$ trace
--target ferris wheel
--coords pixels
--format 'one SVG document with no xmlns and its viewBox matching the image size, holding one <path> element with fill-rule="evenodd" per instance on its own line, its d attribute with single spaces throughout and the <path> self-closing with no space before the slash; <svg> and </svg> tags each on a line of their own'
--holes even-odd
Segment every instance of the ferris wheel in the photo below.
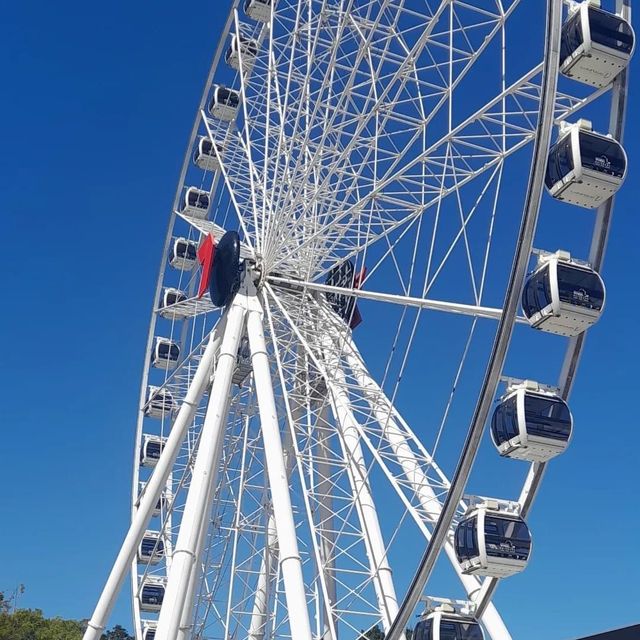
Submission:
<svg viewBox="0 0 640 640">
<path fill-rule="evenodd" d="M 616 192 L 624 181 L 627 159 L 622 143 L 627 91 L 627 65 L 634 48 L 630 2 L 469 0 L 235 0 L 224 25 L 192 131 L 169 222 L 151 319 L 135 440 L 132 522 L 84 637 L 98 640 L 125 578 L 130 572 L 136 640 L 244 639 L 351 640 L 378 626 L 389 640 L 399 640 L 410 626 L 415 640 L 506 640 L 512 637 L 491 598 L 501 580 L 526 569 L 533 545 L 527 519 L 548 463 L 569 446 L 574 424 L 568 403 L 587 329 L 601 317 L 606 299 L 602 267 Z"/>
</svg>

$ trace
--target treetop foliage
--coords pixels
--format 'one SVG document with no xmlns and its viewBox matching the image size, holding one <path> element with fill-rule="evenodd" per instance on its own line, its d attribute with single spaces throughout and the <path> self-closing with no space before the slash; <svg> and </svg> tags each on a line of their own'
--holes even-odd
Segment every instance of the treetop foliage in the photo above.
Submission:
<svg viewBox="0 0 640 640">
<path fill-rule="evenodd" d="M 86 626 L 86 621 L 66 620 L 59 617 L 49 618 L 44 617 L 43 612 L 38 609 L 13 609 L 11 598 L 7 598 L 4 593 L 0 592 L 0 640 L 81 640 Z M 121 625 L 117 625 L 102 635 L 102 640 L 135 640 Z"/>
</svg>

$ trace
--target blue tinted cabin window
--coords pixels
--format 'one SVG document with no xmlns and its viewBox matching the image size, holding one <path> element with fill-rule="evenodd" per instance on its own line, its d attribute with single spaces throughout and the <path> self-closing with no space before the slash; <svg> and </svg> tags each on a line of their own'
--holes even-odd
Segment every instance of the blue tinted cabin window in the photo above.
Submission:
<svg viewBox="0 0 640 640">
<path fill-rule="evenodd" d="M 149 604 L 162 604 L 164 596 L 164 587 L 160 585 L 145 585 L 142 590 L 142 602 Z"/>
<path fill-rule="evenodd" d="M 626 162 L 622 148 L 619 143 L 614 140 L 594 135 L 588 132 L 581 131 L 579 136 L 581 163 L 584 168 L 596 171 L 620 178 L 624 175 L 626 168 Z"/>
<path fill-rule="evenodd" d="M 461 522 L 457 527 L 455 533 L 454 540 L 457 558 L 461 562 L 467 558 L 464 542 L 465 528 L 464 522 Z"/>
<path fill-rule="evenodd" d="M 214 97 L 214 103 L 217 102 L 221 104 L 229 106 L 234 108 L 239 105 L 239 95 L 237 92 L 230 90 L 225 87 L 219 87 Z"/>
<path fill-rule="evenodd" d="M 160 358 L 167 359 L 177 360 L 179 356 L 179 349 L 176 344 L 171 343 L 161 342 L 158 346 L 158 354 Z"/>
<path fill-rule="evenodd" d="M 199 192 L 190 191 L 188 194 L 188 205 L 204 209 L 208 208 L 209 204 L 209 199 L 208 194 L 203 193 Z"/>
<path fill-rule="evenodd" d="M 439 627 L 439 632 L 440 640 L 484 640 L 480 626 L 476 623 L 472 621 L 458 620 L 442 618 Z"/>
<path fill-rule="evenodd" d="M 184 294 L 175 292 L 167 292 L 165 298 L 165 306 L 170 306 L 186 300 L 186 296 Z"/>
<path fill-rule="evenodd" d="M 257 54 L 258 50 L 256 42 L 253 40 L 240 35 L 239 39 L 236 37 L 233 38 L 231 46 L 228 55 L 230 55 L 231 50 L 236 51 L 239 49 L 242 55 L 247 55 L 254 58 Z"/>
<path fill-rule="evenodd" d="M 236 92 L 229 92 L 229 95 L 227 101 L 226 101 L 228 105 L 236 109 L 239 105 L 239 94 Z"/>
<path fill-rule="evenodd" d="M 545 185 L 550 189 L 568 175 L 574 168 L 571 140 L 571 134 L 567 136 L 552 146 L 549 152 L 545 178 Z"/>
<path fill-rule="evenodd" d="M 577 11 L 565 22 L 562 29 L 560 57 L 561 64 L 579 47 L 583 44 L 584 40 L 582 29 L 580 12 Z"/>
<path fill-rule="evenodd" d="M 190 260 L 196 260 L 197 256 L 197 249 L 194 243 L 178 242 L 176 246 L 175 253 L 177 257 Z"/>
<path fill-rule="evenodd" d="M 458 624 L 453 621 L 449 621 L 442 619 L 440 622 L 440 640 L 459 640 L 460 636 L 458 634 Z"/>
<path fill-rule="evenodd" d="M 155 640 L 156 635 L 156 631 L 154 630 L 149 630 L 146 634 L 144 638 L 144 640 Z"/>
<path fill-rule="evenodd" d="M 531 549 L 531 539 L 527 526 L 523 521 L 494 516 L 487 514 L 485 518 L 485 540 L 486 552 L 488 556 L 521 560 L 527 560 Z"/>
<path fill-rule="evenodd" d="M 225 87 L 219 86 L 214 92 L 210 105 L 210 110 L 212 110 L 214 106 L 218 105 L 228 106 L 232 108 L 237 108 L 239 105 L 239 95 L 237 92 L 230 90 Z"/>
<path fill-rule="evenodd" d="M 519 435 L 519 431 L 517 411 L 517 397 L 514 395 L 499 404 L 493 414 L 491 427 L 495 442 L 499 445 L 514 438 Z"/>
<path fill-rule="evenodd" d="M 142 556 L 146 557 L 150 557 L 155 553 L 158 557 L 164 553 L 164 545 L 163 541 L 155 538 L 149 537 L 144 537 L 141 544 L 141 552 Z"/>
<path fill-rule="evenodd" d="M 455 539 L 456 553 L 459 561 L 467 560 L 479 556 L 476 528 L 477 528 L 477 517 L 473 516 L 472 518 L 462 521 L 458 526 L 456 530 Z"/>
<path fill-rule="evenodd" d="M 146 455 L 148 458 L 159 459 L 162 451 L 162 443 L 155 441 L 148 441 L 146 445 Z"/>
<path fill-rule="evenodd" d="M 414 628 L 413 640 L 433 640 L 432 635 L 432 619 L 427 619 L 429 620 L 424 620 L 417 623 L 415 629 Z"/>
<path fill-rule="evenodd" d="M 571 265 L 558 264 L 557 268 L 559 296 L 561 302 L 570 304 L 574 306 L 582 307 L 599 311 L 603 308 L 605 294 L 602 282 L 598 275 L 589 270 L 581 269 Z"/>
<path fill-rule="evenodd" d="M 479 624 L 474 622 L 460 622 L 460 640 L 483 640 L 483 636 L 482 631 Z"/>
<path fill-rule="evenodd" d="M 536 313 L 544 309 L 552 304 L 552 299 L 549 275 L 549 266 L 547 265 L 532 274 L 526 282 L 523 291 L 522 300 L 522 304 L 525 315 L 530 318 Z"/>
<path fill-rule="evenodd" d="M 202 153 L 206 155 L 213 155 L 213 146 L 210 139 L 206 138 L 205 137 L 202 141 L 201 145 Z"/>
<path fill-rule="evenodd" d="M 526 428 L 528 435 L 539 436 L 564 441 L 569 439 L 571 431 L 571 415 L 567 404 L 559 398 L 541 396 L 530 394 L 525 394 L 524 404 Z"/>
<path fill-rule="evenodd" d="M 180 258 L 196 258 L 196 251 L 194 246 L 186 242 L 178 242 L 177 244 L 175 254 Z"/>
<path fill-rule="evenodd" d="M 593 42 L 620 52 L 626 54 L 630 54 L 632 50 L 634 41 L 633 33 L 629 25 L 626 21 L 615 15 L 605 11 L 594 8 L 589 8 L 588 17 L 591 38 Z"/>
</svg>

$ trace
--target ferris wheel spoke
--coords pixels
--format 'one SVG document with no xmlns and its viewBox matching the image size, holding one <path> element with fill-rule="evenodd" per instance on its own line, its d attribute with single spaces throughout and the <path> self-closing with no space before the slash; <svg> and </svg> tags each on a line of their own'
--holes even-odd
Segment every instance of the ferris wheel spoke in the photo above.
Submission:
<svg viewBox="0 0 640 640">
<path fill-rule="evenodd" d="M 238 222 L 243 232 L 245 242 L 248 243 L 252 251 L 256 251 L 252 241 L 253 234 L 250 234 L 243 211 L 243 206 L 248 199 L 248 195 L 250 191 L 245 185 L 244 189 L 241 181 L 234 181 L 233 177 L 230 173 L 229 169 L 233 167 L 237 175 L 242 175 L 239 169 L 241 166 L 247 167 L 246 155 L 238 153 L 239 161 L 232 164 L 228 158 L 225 162 L 217 147 L 215 134 L 209 119 L 203 111 L 202 118 L 206 128 L 209 137 L 212 142 L 224 181 L 235 211 Z M 249 169 L 245 169 L 244 173 L 245 177 Z M 242 196 L 243 200 L 239 200 Z"/>
<path fill-rule="evenodd" d="M 243 54 L 242 47 L 238 47 L 240 86 L 240 100 L 244 116 L 243 120 L 245 125 L 243 128 L 244 138 L 241 137 L 248 167 L 250 202 L 255 232 L 253 238 L 253 243 L 257 252 L 260 253 L 261 249 L 261 239 L 259 231 L 261 226 L 258 220 L 257 183 L 258 178 L 253 156 L 249 122 L 247 90 L 248 77 L 247 62 Z M 237 9 L 234 9 L 235 35 L 239 42 L 241 35 L 238 13 Z M 260 28 L 260 34 L 257 40 L 258 46 L 262 43 L 266 27 Z M 219 154 L 216 148 L 216 154 Z"/>
<path fill-rule="evenodd" d="M 443 84 L 449 87 L 446 91 L 440 91 L 441 96 L 437 104 L 426 113 L 422 101 L 422 97 L 419 82 L 417 89 L 417 108 L 420 114 L 420 120 L 424 127 L 428 126 L 429 122 L 437 115 L 441 107 L 450 102 L 453 91 L 462 80 L 470 69 L 477 58 L 491 42 L 493 38 L 503 27 L 506 20 L 517 4 L 515 1 L 502 17 L 489 14 L 498 19 L 493 29 L 484 39 L 478 50 L 469 55 L 469 59 L 465 67 L 462 68 L 456 76 L 455 80 L 452 79 L 451 72 L 448 82 L 440 72 L 440 78 Z M 362 166 L 366 166 L 369 160 L 371 151 L 370 149 L 368 155 L 363 158 Z M 402 42 L 407 58 L 411 57 L 411 53 L 406 46 Z M 387 120 L 390 116 L 385 113 L 385 120 L 380 128 L 384 129 Z M 453 58 L 447 62 L 450 72 L 453 64 Z M 414 135 L 419 135 L 420 131 L 418 129 Z M 452 16 L 454 3 L 451 3 Z M 378 77 L 374 72 L 371 77 Z M 397 37 L 401 40 L 400 33 Z M 467 38 L 467 43 L 471 46 Z M 376 95 L 376 103 L 378 99 Z"/>
<path fill-rule="evenodd" d="M 295 83 L 299 85 L 300 96 L 297 105 L 291 103 L 290 108 L 293 113 L 293 118 L 287 118 L 283 109 L 281 113 L 281 129 L 284 130 L 289 122 L 291 140 L 295 140 L 302 126 L 305 130 L 305 135 L 298 147 L 302 150 L 295 159 L 292 153 L 294 146 L 289 146 L 289 151 L 284 154 L 284 165 L 280 174 L 288 181 L 280 181 L 276 178 L 278 174 L 277 169 L 273 177 L 272 198 L 278 211 L 295 211 L 295 207 L 288 207 L 282 202 L 283 194 L 287 193 L 284 188 L 290 178 L 297 174 L 297 168 L 301 162 L 307 162 L 306 151 L 309 144 L 309 133 L 319 107 L 316 101 L 312 114 L 309 113 L 309 102 L 312 96 L 310 86 L 314 59 L 317 59 L 321 30 L 317 29 L 314 35 L 308 34 L 309 41 L 306 51 L 298 49 L 296 40 L 285 41 L 281 49 L 283 59 L 289 61 L 286 71 L 286 102 L 288 106 L 292 93 L 294 72 L 293 63 L 301 53 L 305 70 L 300 78 L 296 78 Z M 327 67 L 329 71 L 328 79 L 330 84 L 335 72 L 335 59 L 337 52 L 337 48 L 333 48 Z M 277 243 L 282 222 L 278 222 L 271 233 Z M 345 27 L 343 22 L 338 28 L 336 37 L 339 41 Z M 300 11 L 296 16 L 296 23 L 301 20 Z M 346 9 L 351 7 L 354 0 L 350 0 Z M 326 11 L 326 3 L 323 2 L 322 11 Z M 308 28 L 311 29 L 311 20 L 308 18 Z M 278 191 L 277 197 L 275 193 L 276 187 Z"/>
<path fill-rule="evenodd" d="M 491 39 L 500 29 L 501 24 L 498 24 L 484 42 L 476 53 L 479 55 Z M 438 108 L 446 102 L 448 93 L 444 92 L 443 96 L 437 106 Z M 336 162 L 332 163 L 332 167 L 340 167 L 339 159 L 345 155 L 345 151 L 343 150 L 340 157 L 338 157 Z M 367 164 L 371 150 L 369 150 L 369 154 L 363 159 L 362 166 L 367 166 Z M 464 76 L 467 69 L 465 68 L 460 75 L 456 80 L 458 83 Z M 437 109 L 431 110 L 430 116 L 427 116 L 426 120 L 434 116 L 437 111 Z M 385 124 L 390 116 L 390 115 L 385 113 L 384 118 Z M 506 14 L 508 15 L 513 8 L 513 5 Z M 424 114 L 422 114 L 422 118 L 424 119 Z M 410 59 L 409 55 L 406 59 Z M 423 108 L 418 110 L 423 111 Z M 434 22 L 438 22 L 435 19 Z M 373 84 L 375 85 L 375 80 Z"/>
<path fill-rule="evenodd" d="M 499 320 L 502 315 L 502 309 L 483 306 L 451 302 L 433 299 L 422 298 L 378 292 L 362 289 L 338 287 L 314 282 L 304 281 L 277 276 L 269 276 L 269 281 L 275 285 L 285 285 L 289 289 L 299 292 L 299 296 L 304 296 L 307 291 L 315 291 L 343 295 L 359 299 L 386 303 L 463 315 L 472 317 Z M 521 324 L 529 324 L 525 316 L 518 316 L 516 321 Z"/>
<path fill-rule="evenodd" d="M 456 192 L 487 171 L 494 168 L 530 142 L 535 134 L 531 118 L 536 116 L 539 99 L 539 84 L 533 81 L 541 69 L 540 64 L 443 137 L 407 163 L 394 174 L 383 176 L 363 197 L 347 206 L 342 202 L 336 202 L 331 224 L 323 226 L 309 236 L 298 250 L 324 239 L 330 255 L 340 255 L 341 260 L 348 259 L 360 253 L 363 249 L 402 227 L 431 207 L 437 205 L 447 196 Z M 447 173 L 447 183 L 444 189 L 435 181 L 439 178 L 433 169 L 444 164 L 438 160 L 438 153 L 443 153 L 448 145 L 458 148 L 469 143 L 476 145 L 483 140 L 487 142 L 482 146 L 488 151 L 494 146 L 495 152 L 472 155 L 458 154 L 459 162 L 455 167 L 464 177 L 454 182 L 453 171 Z M 371 224 L 372 231 L 367 241 L 358 243 L 355 233 L 372 200 L 385 204 L 389 191 L 393 194 L 388 207 L 378 209 L 386 214 Z M 571 115 L 581 106 L 588 103 L 588 99 L 578 99 L 563 93 L 555 106 L 555 118 L 558 123 Z M 427 188 L 431 196 L 423 203 L 417 202 L 411 190 L 412 180 L 421 180 L 414 170 L 422 164 L 427 167 Z M 503 150 L 493 139 L 506 143 Z M 396 206 L 404 200 L 404 207 Z M 527 106 L 523 105 L 522 100 L 527 100 Z M 502 105 L 510 100 L 512 104 Z"/>
<path fill-rule="evenodd" d="M 349 95 L 349 91 L 354 77 L 354 73 L 363 57 L 362 53 L 367 51 L 367 59 L 370 69 L 369 75 L 372 79 L 371 86 L 368 95 L 360 97 L 366 101 L 373 101 L 372 105 L 378 102 L 379 96 L 377 88 L 378 83 L 382 80 L 386 80 L 383 75 L 382 79 L 372 67 L 370 46 L 371 35 L 365 37 L 361 30 L 359 32 L 363 41 L 362 46 L 358 48 L 357 59 L 356 63 L 350 63 L 349 69 L 351 73 L 338 99 L 338 105 L 331 108 L 332 114 L 331 120 L 323 123 L 323 131 L 332 131 L 332 139 L 336 140 L 335 148 L 340 152 L 338 158 L 345 158 L 345 163 L 349 164 L 349 157 L 353 151 L 358 149 L 352 145 L 352 139 L 347 135 L 347 141 L 348 149 L 340 141 L 340 128 L 336 121 L 336 117 L 341 116 L 347 121 L 340 126 L 349 127 L 349 116 L 361 126 L 363 117 L 367 116 L 350 115 L 348 109 L 349 104 L 343 108 L 339 107 L 346 99 Z M 322 150 L 324 156 L 333 153 L 331 147 L 327 148 L 324 139 L 321 139 L 319 144 L 314 144 L 315 152 L 310 162 L 305 162 L 304 168 L 307 175 L 314 171 L 318 160 L 318 151 Z M 380 38 L 385 44 L 385 48 L 384 52 L 387 53 L 389 45 L 391 41 L 391 37 L 385 36 Z M 373 26 L 369 25 L 367 29 L 371 34 L 378 25 L 379 20 Z M 339 168 L 337 175 L 340 179 L 340 174 L 345 173 L 347 176 L 356 172 L 344 172 Z M 325 169 L 321 184 L 323 185 L 327 182 L 326 171 Z M 335 162 L 330 165 L 334 167 L 340 167 L 340 162 Z M 370 124 L 366 123 L 363 129 L 368 129 Z M 328 101 L 332 98 L 330 94 L 325 97 Z M 297 204 L 295 201 L 290 208 L 295 208 Z M 371 132 L 367 132 L 371 135 L 378 135 L 377 133 Z M 366 162 L 362 162 L 359 166 L 366 166 Z M 392 29 L 395 23 L 392 23 L 388 29 Z M 378 123 L 378 115 L 373 119 Z M 351 22 L 355 23 L 355 19 L 350 17 Z M 337 191 L 343 191 L 338 185 Z M 316 194 L 318 191 L 318 184 L 316 184 Z M 384 59 L 384 56 L 380 55 L 380 60 Z M 322 188 L 326 191 L 326 186 Z M 292 190 L 289 194 L 293 194 Z"/>
<path fill-rule="evenodd" d="M 355 134 L 347 133 L 347 142 L 331 164 L 334 167 L 340 167 L 352 149 L 353 142 L 368 128 L 370 120 L 378 118 L 378 107 L 397 82 L 399 86 L 395 95 L 395 99 L 401 94 L 410 75 L 405 73 L 427 41 L 440 15 L 445 9 L 448 3 L 443 1 L 435 12 L 427 18 L 427 26 L 418 41 L 405 57 L 399 58 L 396 70 L 390 78 L 382 74 L 372 74 L 371 87 L 364 103 L 371 108 L 361 109 L 358 115 L 349 113 L 349 103 L 350 91 L 355 79 L 355 75 L 366 53 L 370 48 L 372 38 L 384 13 L 384 8 L 379 12 L 377 21 L 372 25 L 367 25 L 369 34 L 357 51 L 355 61 L 349 63 L 351 71 L 336 105 L 332 107 L 333 113 L 330 121 L 323 124 L 324 137 L 331 131 L 332 135 L 337 131 L 338 140 L 340 136 L 340 128 L 335 118 L 343 113 L 347 115 L 347 126 L 351 117 L 358 122 Z M 385 32 L 386 25 L 381 27 L 382 33 L 377 35 L 385 44 L 385 48 L 379 57 L 381 66 L 386 57 L 391 39 Z M 316 156 L 304 170 L 308 173 L 317 162 L 317 151 Z M 394 29 L 400 12 L 397 12 L 394 23 L 389 26 L 390 33 Z M 326 145 L 323 137 L 316 149 L 324 149 Z M 379 94 L 377 90 L 377 82 L 384 83 L 383 89 Z M 330 174 L 324 178 L 324 183 L 330 180 Z M 355 18 L 350 15 L 350 21 L 355 22 Z M 392 111 L 384 117 L 389 118 Z M 297 205 L 294 201 L 292 209 Z M 336 46 L 332 53 L 336 51 Z"/>
</svg>

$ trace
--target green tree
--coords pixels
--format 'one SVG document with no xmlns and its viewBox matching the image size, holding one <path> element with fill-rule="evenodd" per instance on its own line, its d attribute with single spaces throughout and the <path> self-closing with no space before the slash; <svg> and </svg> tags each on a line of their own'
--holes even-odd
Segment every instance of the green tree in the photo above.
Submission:
<svg viewBox="0 0 640 640">
<path fill-rule="evenodd" d="M 48 619 L 44 617 L 41 610 L 20 609 L 10 614 L 6 613 L 0 614 L 0 640 L 81 640 L 83 631 L 83 625 L 77 621 L 54 618 Z"/>
<path fill-rule="evenodd" d="M 66 620 L 59 617 L 45 618 L 42 611 L 38 609 L 23 609 L 13 610 L 13 598 L 7 598 L 4 593 L 0 591 L 0 640 L 81 640 L 86 626 L 86 621 Z M 135 640 L 121 625 L 116 625 L 110 630 L 105 632 L 102 636 L 102 640 Z"/>
<path fill-rule="evenodd" d="M 133 636 L 131 636 L 121 625 L 116 625 L 111 630 L 102 635 L 102 640 L 134 640 Z"/>
<path fill-rule="evenodd" d="M 385 636 L 383 632 L 377 624 L 375 627 L 372 627 L 365 632 L 364 631 L 358 640 L 384 640 Z"/>
</svg>

